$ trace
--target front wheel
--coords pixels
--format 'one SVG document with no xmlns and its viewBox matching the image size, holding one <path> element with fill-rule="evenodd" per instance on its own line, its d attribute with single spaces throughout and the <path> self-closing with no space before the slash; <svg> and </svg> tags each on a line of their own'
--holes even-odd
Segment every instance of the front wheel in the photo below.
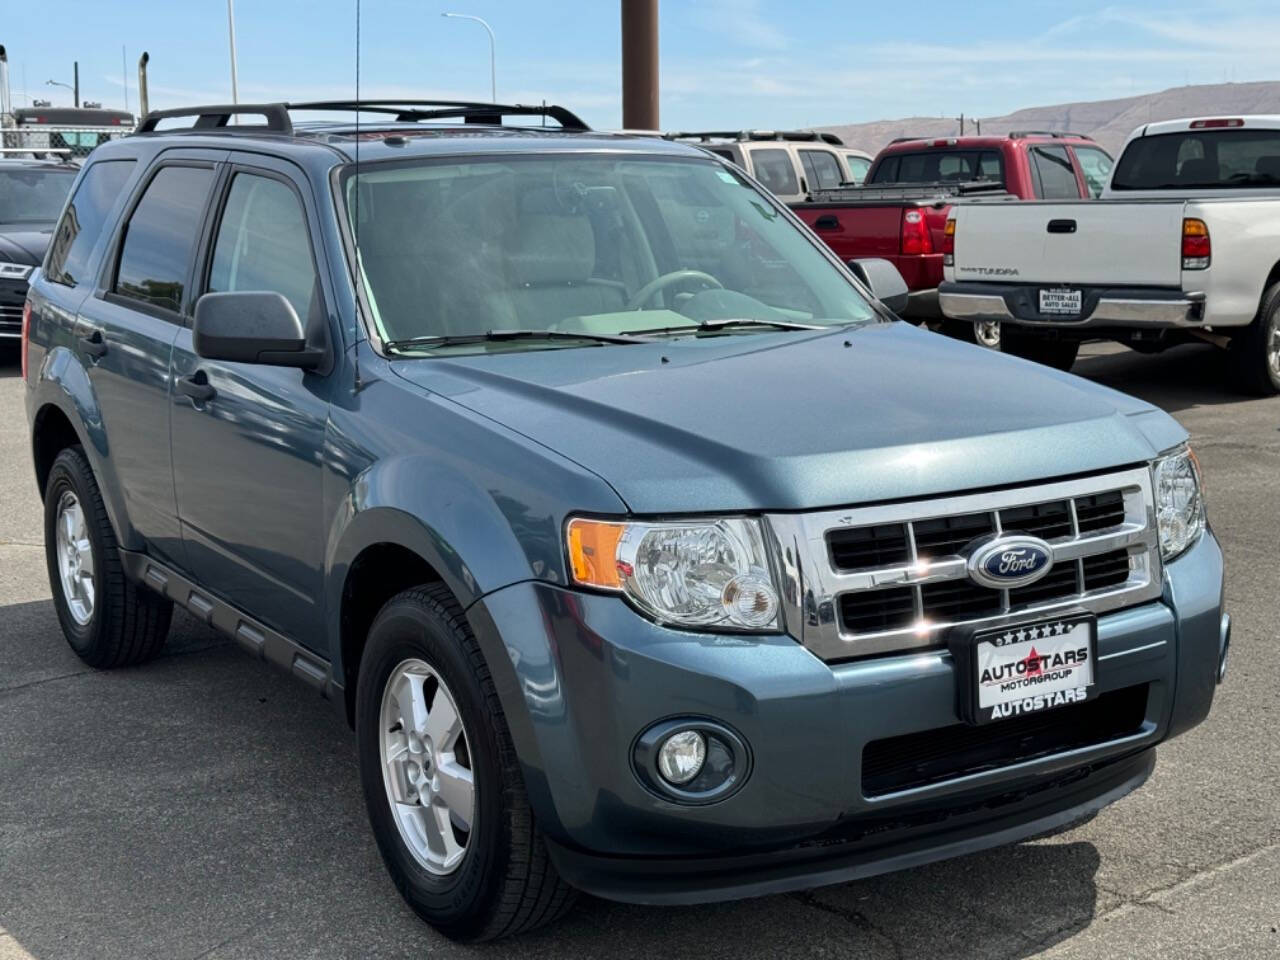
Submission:
<svg viewBox="0 0 1280 960">
<path fill-rule="evenodd" d="M 1249 392 L 1264 396 L 1280 393 L 1280 282 L 1268 288 L 1264 293 L 1258 315 L 1251 324 L 1232 337 L 1230 347 L 1236 372 Z"/>
<path fill-rule="evenodd" d="M 1064 371 L 1069 371 L 1077 358 L 1080 344 L 1074 340 L 1056 340 L 1016 333 L 1010 330 L 1004 330 L 1001 339 L 1001 351 L 1007 353 Z"/>
<path fill-rule="evenodd" d="M 373 622 L 362 658 L 356 697 L 356 731 L 362 784 L 375 839 L 396 887 L 412 909 L 447 936 L 460 941 L 480 941 L 520 933 L 557 919 L 572 905 L 573 891 L 555 872 L 529 806 L 517 758 L 493 682 L 478 644 L 448 589 L 437 584 L 408 590 L 389 601 Z"/>
</svg>

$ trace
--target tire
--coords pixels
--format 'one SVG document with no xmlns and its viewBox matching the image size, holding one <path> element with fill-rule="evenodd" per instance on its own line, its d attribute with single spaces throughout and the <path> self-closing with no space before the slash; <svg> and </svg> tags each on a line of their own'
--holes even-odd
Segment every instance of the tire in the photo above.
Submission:
<svg viewBox="0 0 1280 960">
<path fill-rule="evenodd" d="M 947 335 L 964 342 L 974 344 L 998 351 L 1002 349 L 1001 324 L 999 320 L 977 321 L 949 321 L 945 323 L 943 330 Z"/>
<path fill-rule="evenodd" d="M 1080 343 L 1074 340 L 1052 339 L 1016 334 L 1009 330 L 1003 330 L 1001 338 L 1001 351 L 1007 353 L 1064 371 L 1069 371 L 1077 358 Z"/>
<path fill-rule="evenodd" d="M 1232 337 L 1230 347 L 1234 368 L 1239 379 L 1250 393 L 1269 397 L 1280 392 L 1280 282 L 1268 288 L 1263 295 L 1258 315 L 1250 325 Z"/>
<path fill-rule="evenodd" d="M 362 785 L 373 832 L 386 867 L 405 901 L 420 917 L 453 940 L 476 942 L 522 933 L 560 918 L 572 905 L 576 892 L 558 876 L 532 815 L 513 743 L 485 660 L 456 601 L 442 584 L 409 589 L 388 602 L 373 621 L 361 661 L 356 693 L 355 724 Z M 398 692 L 406 691 L 421 677 L 421 700 L 413 700 L 417 741 L 405 734 Z M 435 788 L 418 779 L 419 793 L 388 771 L 408 770 L 407 778 L 432 775 Z M 463 782 L 462 767 L 471 777 L 470 819 L 457 785 Z M 446 804 L 445 822 L 429 820 L 415 808 L 438 812 L 440 803 Z M 434 719 L 454 709 L 461 726 Z M 395 789 L 402 790 L 401 804 L 393 807 Z M 403 765 L 383 759 L 398 754 Z M 432 851 L 427 836 L 434 836 L 437 849 Z M 448 830 L 453 844 L 441 839 Z"/>
<path fill-rule="evenodd" d="M 74 652 L 88 665 L 103 669 L 139 664 L 159 654 L 167 638 L 173 610 L 171 602 L 126 578 L 121 562 L 116 537 L 107 514 L 98 485 L 81 447 L 63 449 L 52 465 L 45 490 L 45 542 L 48 571 L 56 610 L 63 632 Z M 75 575 L 65 577 L 61 557 L 70 561 L 73 554 Z M 59 521 L 71 523 L 73 534 L 64 536 L 59 530 Z"/>
</svg>

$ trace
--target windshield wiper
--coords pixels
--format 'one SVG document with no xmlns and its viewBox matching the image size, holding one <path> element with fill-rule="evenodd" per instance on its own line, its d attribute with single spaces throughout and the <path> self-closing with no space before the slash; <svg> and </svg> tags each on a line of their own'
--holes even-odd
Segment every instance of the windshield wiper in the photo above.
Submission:
<svg viewBox="0 0 1280 960">
<path fill-rule="evenodd" d="M 831 329 L 831 325 L 809 324 L 790 321 L 738 318 L 733 319 L 709 320 L 694 324 L 682 325 L 626 331 L 623 336 L 642 335 L 658 335 L 689 332 L 710 331 L 746 327 L 766 327 L 784 330 L 824 330 Z"/>
<path fill-rule="evenodd" d="M 641 344 L 649 341 L 639 337 L 622 334 L 599 334 L 567 331 L 512 329 L 508 330 L 492 330 L 480 333 L 424 336 L 387 341 L 383 345 L 388 350 L 399 352 L 407 349 L 438 347 L 513 340 L 573 340 L 615 344 Z"/>
</svg>

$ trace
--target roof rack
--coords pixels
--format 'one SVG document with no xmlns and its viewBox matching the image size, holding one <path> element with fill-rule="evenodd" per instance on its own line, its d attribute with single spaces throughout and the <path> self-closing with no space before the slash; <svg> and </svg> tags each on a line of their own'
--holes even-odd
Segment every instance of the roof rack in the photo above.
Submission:
<svg viewBox="0 0 1280 960">
<path fill-rule="evenodd" d="M 818 131 L 739 130 L 735 131 L 705 131 L 671 132 L 663 134 L 664 139 L 677 140 L 696 140 L 705 142 L 714 139 L 724 139 L 736 141 L 777 141 L 820 142 L 836 146 L 844 146 L 843 140 L 835 134 Z"/>
<path fill-rule="evenodd" d="M 439 100 L 393 99 L 395 100 L 319 101 L 283 104 L 289 110 L 326 111 L 331 110 L 389 114 L 400 122 L 411 122 L 424 120 L 461 119 L 466 123 L 493 125 L 502 125 L 502 117 L 533 116 L 555 120 L 563 130 L 589 131 L 590 127 L 579 117 L 567 108 L 553 104 L 531 105 Z"/>
<path fill-rule="evenodd" d="M 1019 139 L 1031 137 L 1047 137 L 1057 139 L 1075 138 L 1080 139 L 1092 140 L 1093 138 L 1089 135 L 1065 131 L 1023 130 L 1018 131 L 1013 131 L 1008 134 L 1010 139 Z"/>
<path fill-rule="evenodd" d="M 504 116 L 537 116 L 554 120 L 565 130 L 589 131 L 588 125 L 572 112 L 557 105 L 511 105 L 458 101 L 398 99 L 394 100 L 342 100 L 293 103 L 277 103 L 197 106 L 148 112 L 141 120 L 134 133 L 155 133 L 161 120 L 194 116 L 195 121 L 191 129 L 232 133 L 256 133 L 264 131 L 291 135 L 295 132 L 289 111 L 346 111 L 385 114 L 392 116 L 398 122 L 412 122 L 425 120 L 460 119 L 469 124 L 501 125 Z M 263 124 L 241 125 L 228 129 L 232 116 L 263 116 Z"/>
</svg>

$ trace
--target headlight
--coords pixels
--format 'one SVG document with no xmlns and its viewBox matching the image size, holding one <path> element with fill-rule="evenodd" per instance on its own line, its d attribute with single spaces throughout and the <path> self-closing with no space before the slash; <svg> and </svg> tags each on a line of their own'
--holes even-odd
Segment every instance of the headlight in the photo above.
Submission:
<svg viewBox="0 0 1280 960">
<path fill-rule="evenodd" d="M 1166 561 L 1171 560 L 1192 545 L 1203 531 L 1206 523 L 1204 502 L 1198 462 L 1188 446 L 1184 445 L 1170 454 L 1154 461 L 1153 466 L 1158 531 L 1162 557 Z"/>
<path fill-rule="evenodd" d="M 687 627 L 757 631 L 777 630 L 779 597 L 771 575 L 760 522 L 745 518 L 668 522 L 616 522 L 577 518 L 570 521 L 566 529 L 571 575 L 577 584 L 623 593 L 637 608 L 660 622 Z"/>
<path fill-rule="evenodd" d="M 27 279 L 34 270 L 33 266 L 20 264 L 11 262 L 0 262 L 0 279 L 21 280 Z"/>
</svg>

